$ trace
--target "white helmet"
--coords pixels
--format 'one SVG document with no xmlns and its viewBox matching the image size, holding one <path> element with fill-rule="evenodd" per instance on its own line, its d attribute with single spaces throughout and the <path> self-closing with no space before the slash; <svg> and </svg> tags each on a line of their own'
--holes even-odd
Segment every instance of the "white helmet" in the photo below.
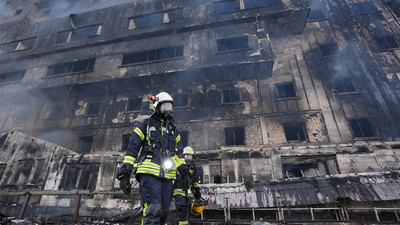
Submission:
<svg viewBox="0 0 400 225">
<path fill-rule="evenodd" d="M 154 97 L 150 99 L 153 100 L 153 111 L 156 112 L 157 106 L 165 102 L 171 102 L 174 107 L 175 103 L 173 99 L 168 93 L 164 92 L 161 92 Z"/>
<path fill-rule="evenodd" d="M 194 155 L 194 150 L 189 146 L 185 147 L 183 150 L 183 154 L 186 155 Z"/>
</svg>

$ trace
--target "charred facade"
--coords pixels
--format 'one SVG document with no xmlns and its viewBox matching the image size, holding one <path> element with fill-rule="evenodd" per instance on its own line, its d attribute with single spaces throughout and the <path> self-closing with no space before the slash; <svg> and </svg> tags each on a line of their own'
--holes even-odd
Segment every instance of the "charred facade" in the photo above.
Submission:
<svg viewBox="0 0 400 225">
<path fill-rule="evenodd" d="M 171 94 L 176 102 L 175 118 L 184 143 L 195 148 L 203 189 L 212 201 L 204 217 L 220 219 L 218 210 L 225 209 L 224 219 L 241 219 L 227 216 L 226 209 L 242 209 L 242 216 L 248 219 L 301 220 L 303 215 L 288 211 L 289 207 L 332 208 L 327 220 L 380 220 L 379 212 L 371 219 L 348 209 L 366 206 L 387 212 L 394 221 L 398 221 L 399 186 L 400 106 L 400 5 L 397 1 L 319 0 L 279 0 L 189 1 L 185 0 L 119 1 L 88 0 L 84 1 L 5 1 L 0 8 L 0 126 L 0 146 L 5 155 L 0 158 L 0 184 L 5 204 L 0 213 L 17 215 L 23 205 L 24 197 L 10 194 L 22 188 L 37 194 L 27 201 L 36 204 L 35 212 L 73 215 L 73 205 L 82 205 L 80 216 L 98 216 L 108 210 L 110 217 L 139 204 L 138 196 L 129 199 L 118 192 L 115 173 L 125 151 L 130 133 L 139 121 L 152 113 L 147 95 L 165 91 Z M 317 189 L 312 200 L 300 192 Z M 75 199 L 74 190 L 80 190 L 85 199 Z M 53 148 L 61 148 L 58 159 Z M 308 219 L 317 220 L 312 210 Z M 383 190 L 390 191 L 391 197 L 385 196 Z M 343 190 L 335 186 L 335 181 L 343 186 Z M 15 153 L 16 148 L 29 154 Z"/>
</svg>

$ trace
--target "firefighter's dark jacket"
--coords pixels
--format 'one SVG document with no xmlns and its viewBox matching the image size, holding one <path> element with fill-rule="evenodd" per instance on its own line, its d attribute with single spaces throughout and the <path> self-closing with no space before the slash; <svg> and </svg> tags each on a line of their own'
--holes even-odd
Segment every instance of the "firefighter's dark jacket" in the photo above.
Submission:
<svg viewBox="0 0 400 225">
<path fill-rule="evenodd" d="M 187 166 L 189 167 L 189 171 L 191 174 L 192 181 L 191 188 L 192 189 L 191 196 L 189 196 L 187 191 L 184 188 L 182 180 L 183 180 L 183 174 L 178 173 L 176 176 L 176 180 L 174 184 L 174 189 L 173 196 L 177 195 L 181 195 L 185 197 L 193 197 L 193 195 L 194 189 L 199 188 L 198 177 L 198 176 L 195 164 L 192 162 L 193 163 L 188 163 Z"/>
<path fill-rule="evenodd" d="M 133 165 L 137 162 L 136 176 L 143 174 L 150 174 L 161 178 L 172 179 L 176 179 L 176 168 L 180 165 L 184 163 L 183 154 L 180 140 L 181 136 L 177 132 L 175 126 L 169 121 L 167 121 L 153 114 L 150 118 L 142 121 L 136 127 L 130 137 L 127 152 L 122 163 Z M 162 151 L 161 140 L 164 144 L 164 149 L 170 151 L 170 157 L 174 162 L 174 169 L 171 171 L 165 171 L 162 169 L 160 156 Z M 143 147 L 139 157 L 138 155 L 142 145 Z"/>
</svg>

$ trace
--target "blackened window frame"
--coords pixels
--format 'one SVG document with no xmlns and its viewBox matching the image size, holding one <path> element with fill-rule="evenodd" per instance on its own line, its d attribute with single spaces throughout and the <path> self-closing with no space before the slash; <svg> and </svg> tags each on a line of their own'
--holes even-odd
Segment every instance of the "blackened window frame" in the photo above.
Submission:
<svg viewBox="0 0 400 225">
<path fill-rule="evenodd" d="M 289 143 L 294 143 L 309 142 L 309 139 L 307 134 L 307 130 L 305 124 L 306 123 L 285 123 L 283 124 L 283 128 L 285 135 L 286 141 Z M 294 128 L 297 133 L 298 139 L 289 139 L 288 136 L 289 138 L 288 133 L 291 131 L 288 129 L 293 129 Z M 299 131 L 303 132 L 302 133 L 302 135 L 297 132 Z M 296 136 L 294 135 L 289 135 L 292 136 Z"/>
<path fill-rule="evenodd" d="M 325 58 L 337 56 L 341 55 L 340 54 L 340 49 L 337 42 L 330 42 L 332 43 L 319 44 L 319 46 L 320 52 L 322 57 Z M 326 52 L 326 51 L 329 51 L 327 55 Z"/>
<path fill-rule="evenodd" d="M 173 97 L 175 104 L 175 108 L 183 107 L 187 107 L 189 105 L 188 98 L 188 94 L 186 93 L 180 93 L 178 94 L 174 94 Z"/>
<path fill-rule="evenodd" d="M 94 136 L 82 136 L 80 137 L 79 138 L 77 148 L 77 152 L 82 153 L 90 153 L 93 143 Z"/>
<path fill-rule="evenodd" d="M 11 50 L 0 52 L 0 55 L 9 53 L 23 51 L 27 50 L 32 49 L 35 43 L 36 39 L 36 37 L 31 37 L 25 39 L 14 41 L 13 42 L 0 44 L 0 49 L 4 49 L 5 47 Z M 22 45 L 26 46 L 25 47 L 24 49 L 17 49 Z"/>
<path fill-rule="evenodd" d="M 101 34 L 103 30 L 103 24 L 94 24 L 92 25 L 87 26 L 76 28 L 78 29 L 71 30 L 67 30 L 61 31 L 56 33 L 56 36 L 54 40 L 54 44 L 56 45 L 60 45 L 73 42 L 85 40 L 89 38 L 97 37 L 101 36 Z M 96 30 L 95 35 L 82 35 L 82 33 L 91 29 L 92 29 Z M 59 42 L 60 39 L 59 38 L 60 35 L 64 35 L 67 36 L 66 40 L 62 42 Z M 81 36 L 85 36 L 82 38 L 77 38 Z M 100 33 L 98 33 L 99 31 L 100 28 Z M 67 39 L 70 38 L 69 40 Z"/>
<path fill-rule="evenodd" d="M 398 49 L 400 48 L 400 46 L 394 35 L 385 35 L 387 36 L 383 36 L 375 38 L 376 45 L 377 45 L 379 50 L 382 51 L 389 51 L 393 50 Z M 396 46 L 389 46 L 392 44 L 389 42 L 393 42 Z M 388 47 L 383 47 L 382 44 L 383 44 L 384 44 Z M 389 40 L 387 39 L 393 39 L 391 40 L 387 41 Z M 380 43 L 380 42 L 382 43 L 381 45 Z"/>
<path fill-rule="evenodd" d="M 86 116 L 96 116 L 100 115 L 101 107 L 101 102 L 89 102 L 87 106 L 86 112 Z M 94 107 L 94 111 L 90 111 L 93 110 Z"/>
<path fill-rule="evenodd" d="M 374 13 L 379 12 L 379 11 L 373 3 L 374 2 L 369 1 L 366 1 L 362 2 L 355 3 L 352 5 L 353 11 L 354 13 L 358 15 L 362 15 Z"/>
<path fill-rule="evenodd" d="M 20 70 L 22 71 L 17 71 L 5 73 L 0 74 L 0 86 L 3 85 L 11 84 L 16 83 L 21 83 L 25 75 L 26 71 L 27 70 Z"/>
<path fill-rule="evenodd" d="M 184 45 L 177 45 L 175 46 L 171 46 L 162 48 L 152 49 L 141 51 L 123 54 L 122 58 L 122 62 L 120 66 L 118 67 L 125 67 L 137 65 L 141 65 L 150 63 L 154 63 L 172 60 L 175 60 L 184 58 Z M 164 50 L 164 55 L 166 51 L 172 49 L 174 52 L 173 56 L 169 57 L 165 56 L 162 55 Z M 128 60 L 129 57 L 143 57 L 143 59 L 137 60 Z"/>
<path fill-rule="evenodd" d="M 179 135 L 181 136 L 181 140 L 180 140 L 182 147 L 184 147 L 189 146 L 189 142 L 188 144 L 189 138 L 189 131 L 183 130 L 185 131 L 179 131 Z"/>
<path fill-rule="evenodd" d="M 372 138 L 374 139 L 378 137 L 377 131 L 370 118 L 355 118 L 351 119 L 348 119 L 348 123 L 354 139 L 367 139 Z M 369 131 L 363 129 L 370 129 Z"/>
<path fill-rule="evenodd" d="M 122 152 L 126 152 L 128 148 L 129 141 L 131 134 L 123 134 L 122 137 L 121 147 L 120 151 Z"/>
<path fill-rule="evenodd" d="M 296 86 L 294 82 L 285 82 L 283 83 L 279 83 L 275 84 L 276 101 L 277 100 L 286 100 L 299 99 L 299 98 Z M 287 96 L 283 96 L 280 94 L 285 94 L 285 95 L 287 94 L 284 89 L 283 91 L 282 88 L 288 87 L 286 86 L 290 86 L 291 90 L 294 94 L 295 95 Z"/>
<path fill-rule="evenodd" d="M 74 74 L 83 73 L 93 72 L 96 59 L 97 58 L 87 58 L 89 59 L 85 59 L 77 61 L 73 61 L 61 63 L 54 64 L 47 67 L 48 68 L 47 73 L 44 78 L 63 76 Z M 79 64 L 85 62 L 86 66 L 85 70 L 78 70 L 74 71 Z M 63 67 L 64 72 L 60 73 L 55 73 L 56 70 L 62 70 Z"/>
<path fill-rule="evenodd" d="M 248 36 L 241 36 L 237 37 L 234 37 L 219 39 L 216 40 L 217 54 L 224 53 L 226 53 L 238 51 L 247 51 L 251 48 L 249 48 Z M 230 50 L 229 46 L 231 45 L 233 46 L 236 44 L 233 42 L 238 42 L 236 43 L 242 42 L 238 47 L 232 48 Z"/>
<path fill-rule="evenodd" d="M 336 95 L 343 95 L 354 94 L 358 94 L 359 92 L 354 80 L 352 77 L 341 77 L 343 78 L 338 78 L 333 81 L 335 89 Z"/>
<path fill-rule="evenodd" d="M 243 2 L 244 6 L 244 10 L 247 10 L 261 8 L 266 8 L 280 5 L 281 4 L 282 4 L 281 0 L 244 0 Z M 247 1 L 253 1 L 252 4 L 257 4 L 257 2 L 263 3 L 265 4 L 265 2 L 272 2 L 272 4 L 265 5 L 256 5 L 252 7 L 249 6 L 250 3 L 246 2 Z"/>
<path fill-rule="evenodd" d="M 127 104 L 126 107 L 126 111 L 128 112 L 132 112 L 141 111 L 142 107 L 142 98 L 128 98 Z M 132 106 L 134 105 L 135 107 Z"/>
<path fill-rule="evenodd" d="M 222 90 L 222 95 L 223 97 L 222 104 L 230 104 L 241 103 L 241 100 L 240 89 L 228 89 L 226 90 Z"/>
<path fill-rule="evenodd" d="M 183 8 L 174 8 L 174 9 L 147 14 L 129 17 L 128 20 L 128 24 L 127 31 L 131 31 L 143 28 L 146 28 L 155 26 L 159 26 L 164 24 L 168 24 L 183 20 L 184 19 L 183 14 Z M 136 23 L 139 22 L 134 20 L 154 21 L 154 17 L 161 17 L 160 22 L 157 22 L 149 23 L 143 26 L 137 26 Z M 164 16 L 167 12 L 169 20 L 169 22 L 164 22 Z M 135 28 L 130 29 L 130 25 L 132 22 L 135 23 Z M 175 18 L 171 22 L 171 17 Z"/>
<path fill-rule="evenodd" d="M 225 145 L 228 146 L 244 146 L 246 145 L 245 136 L 245 127 L 243 126 L 237 126 L 235 127 L 226 127 L 224 128 L 225 138 Z M 237 138 L 236 136 L 242 136 Z M 242 140 L 242 141 L 240 140 L 241 138 Z"/>
<path fill-rule="evenodd" d="M 309 14 L 308 21 L 309 22 L 314 22 L 326 20 L 326 17 L 322 9 L 323 8 L 314 8 L 316 9 L 311 9 Z"/>
<path fill-rule="evenodd" d="M 224 1 L 219 1 L 213 2 L 213 14 L 215 15 L 219 15 L 231 13 L 240 12 L 240 4 L 239 0 L 222 0 Z M 222 9 L 221 11 L 217 12 L 215 12 L 219 10 L 217 9 Z M 228 5 L 229 7 L 229 8 L 227 7 Z"/>
</svg>

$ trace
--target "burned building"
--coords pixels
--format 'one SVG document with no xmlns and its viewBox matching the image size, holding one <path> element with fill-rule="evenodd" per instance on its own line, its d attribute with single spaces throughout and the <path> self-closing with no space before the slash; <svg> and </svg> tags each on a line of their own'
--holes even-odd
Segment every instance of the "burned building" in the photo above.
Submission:
<svg viewBox="0 0 400 225">
<path fill-rule="evenodd" d="M 208 0 L 199 1 L 177 0 L 172 1 L 158 0 L 143 1 L 69 0 L 1 0 L 0 12 L 0 131 L 3 135 L 0 139 L 0 213 L 22 217 L 33 215 L 73 216 L 77 219 L 111 217 L 141 204 L 137 195 L 128 197 L 122 195 L 115 180 L 115 171 L 122 161 L 130 134 L 137 123 L 152 112 L 146 95 L 166 91 L 171 94 L 176 102 L 175 117 L 184 144 L 194 147 L 203 191 L 211 200 L 201 219 L 207 220 L 340 221 L 399 221 L 400 119 L 400 2 L 393 0 Z"/>
</svg>

